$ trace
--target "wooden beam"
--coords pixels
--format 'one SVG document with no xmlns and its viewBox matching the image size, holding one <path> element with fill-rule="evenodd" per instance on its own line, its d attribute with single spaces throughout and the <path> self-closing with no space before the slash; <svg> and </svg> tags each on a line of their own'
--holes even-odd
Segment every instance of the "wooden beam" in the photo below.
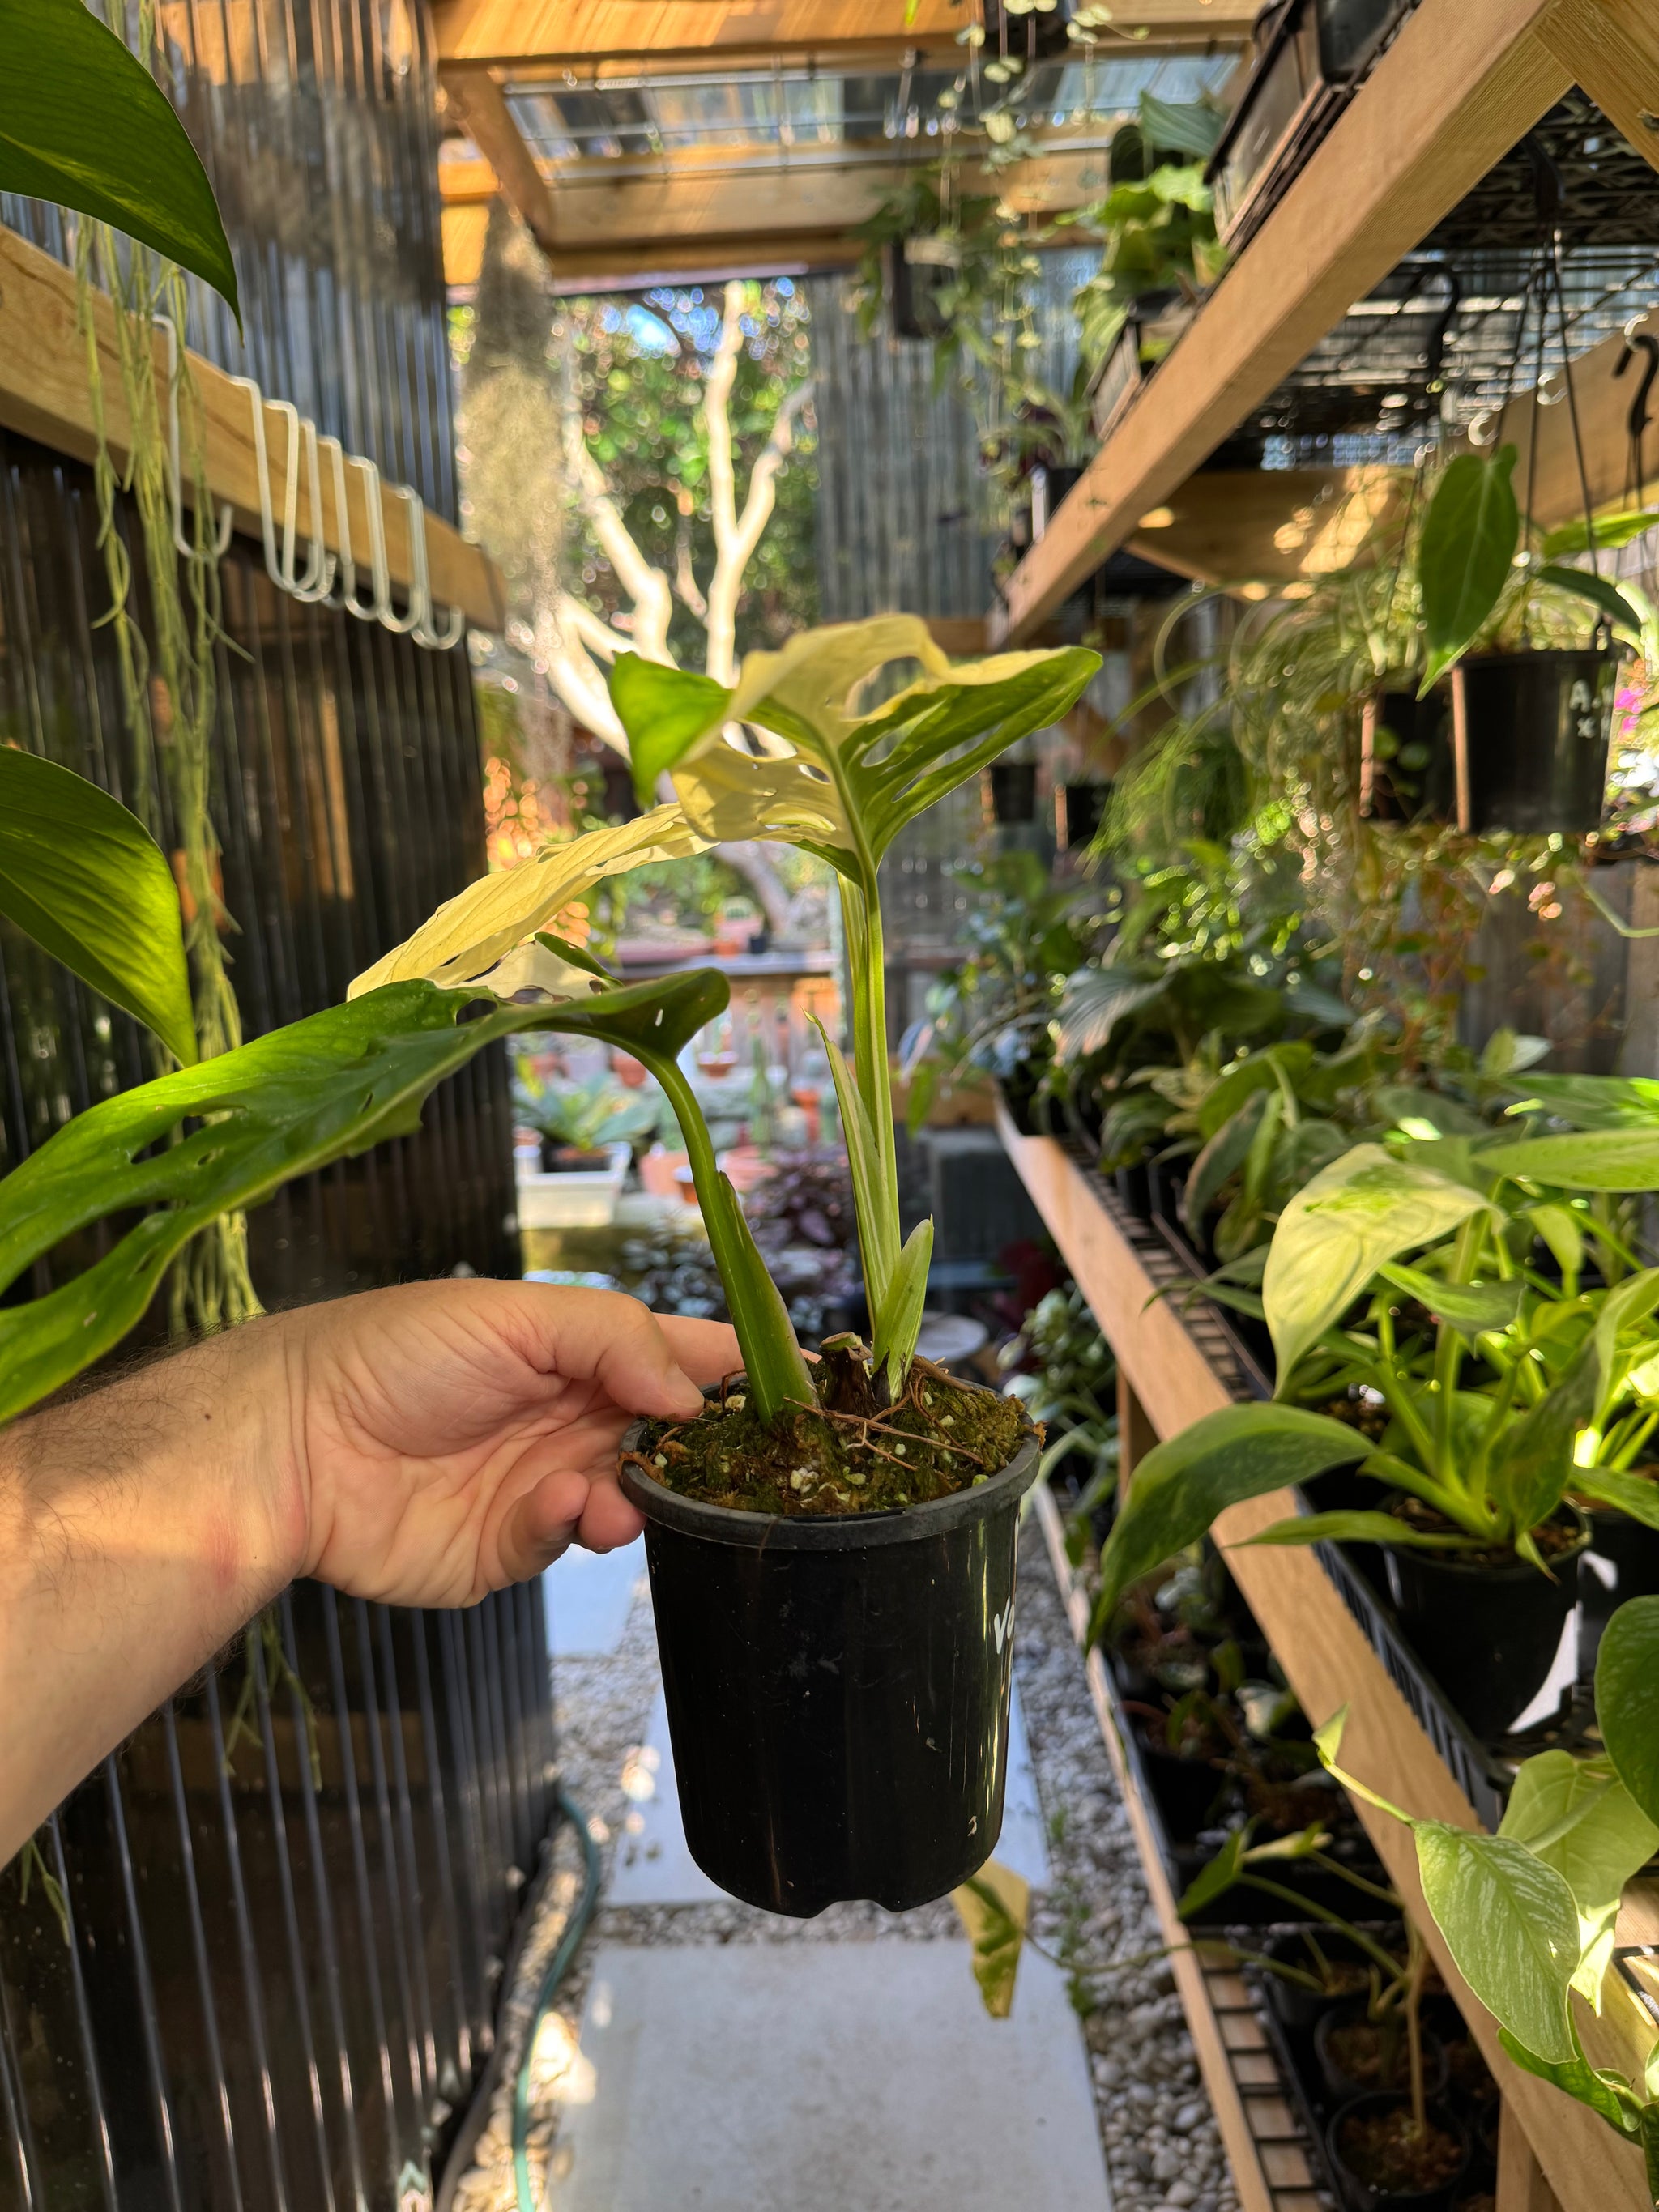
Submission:
<svg viewBox="0 0 1659 2212">
<path fill-rule="evenodd" d="M 9 230 L 0 229 L 0 423 L 85 462 L 97 451 L 83 342 L 76 329 L 76 283 L 72 270 Z M 204 409 L 207 480 L 215 501 L 232 505 L 239 529 L 258 535 L 260 511 L 250 396 L 215 365 L 193 354 L 190 360 Z M 487 555 L 440 517 L 428 515 L 427 531 L 431 593 L 439 608 L 463 607 L 474 627 L 498 631 L 506 621 L 503 580 Z M 113 304 L 99 293 L 93 302 L 109 445 L 118 465 L 127 459 L 131 428 L 123 394 Z M 336 513 L 329 472 L 324 470 L 322 533 L 332 550 L 349 550 L 360 568 L 360 591 L 367 591 L 370 560 L 368 507 L 361 472 L 349 471 L 346 515 Z M 409 515 L 404 501 L 385 494 L 383 519 L 387 560 L 392 580 L 407 587 L 412 571 Z M 288 459 L 286 433 L 280 416 L 266 412 L 268 461 L 279 507 Z M 298 504 L 301 543 L 309 542 L 312 503 L 302 470 Z M 156 378 L 166 389 L 165 343 L 157 337 Z"/>
<path fill-rule="evenodd" d="M 1659 169 L 1659 15 L 1650 0 L 1563 0 L 1546 23 L 1542 33 L 1560 64 L 1644 158 Z"/>
<path fill-rule="evenodd" d="M 553 196 L 494 76 L 484 71 L 470 72 L 445 88 L 447 107 L 463 126 L 482 155 L 497 188 L 505 195 L 546 253 L 556 250 L 556 225 Z"/>
<path fill-rule="evenodd" d="M 1240 421 L 1273 390 L 1355 300 L 1393 268 L 1568 88 L 1572 73 L 1539 35 L 1558 0 L 1422 0 L 1392 46 L 1107 442 L 1008 585 L 1005 635 L 1018 641 L 1032 632 L 1134 530 L 1139 516 L 1164 502 Z"/>
<path fill-rule="evenodd" d="M 971 18 L 961 0 L 919 0 L 914 21 L 907 24 L 901 0 L 438 0 L 433 9 L 440 61 L 447 77 L 459 67 L 580 72 L 590 86 L 599 70 L 768 65 L 782 59 L 896 68 L 907 52 L 962 54 L 956 35 Z M 1244 44 L 1261 0 L 1127 0 L 1114 12 L 1113 30 L 1149 33 L 1122 50 L 1137 57 L 1172 49 Z"/>
<path fill-rule="evenodd" d="M 915 161 L 895 159 L 888 149 L 798 149 L 786 160 L 774 149 L 684 151 L 638 160 L 534 163 L 547 203 L 550 236 L 537 233 L 556 277 L 638 282 L 640 271 L 771 267 L 781 258 L 819 266 L 851 265 L 862 248 L 854 232 L 914 170 Z M 1089 132 L 1056 132 L 1044 153 L 988 178 L 974 165 L 963 166 L 963 190 L 996 189 L 1016 212 L 1036 215 L 1085 206 L 1107 189 L 1107 149 Z M 445 209 L 485 203 L 502 186 L 492 159 L 445 158 L 438 167 Z"/>
<path fill-rule="evenodd" d="M 1224 586 L 1260 582 L 1273 586 L 1334 573 L 1351 565 L 1358 548 L 1375 524 L 1402 511 L 1411 472 L 1380 465 L 1352 468 L 1199 471 L 1163 504 L 1142 515 L 1127 541 L 1130 551 L 1200 583 Z"/>
</svg>

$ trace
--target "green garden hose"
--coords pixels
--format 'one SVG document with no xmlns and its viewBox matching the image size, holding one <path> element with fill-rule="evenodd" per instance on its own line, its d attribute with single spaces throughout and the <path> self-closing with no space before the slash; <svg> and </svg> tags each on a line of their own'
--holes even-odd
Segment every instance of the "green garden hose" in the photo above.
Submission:
<svg viewBox="0 0 1659 2212">
<path fill-rule="evenodd" d="M 559 1791 L 558 1808 L 573 1824 L 584 1850 L 584 1886 L 543 1978 L 526 2033 L 514 2086 L 511 2134 L 514 2160 L 517 2212 L 539 2212 L 532 2198 L 526 2139 L 530 2114 L 532 2064 L 538 2033 L 588 1925 L 597 1903 L 600 1881 L 600 1858 L 586 1818 L 568 1794 Z"/>
</svg>

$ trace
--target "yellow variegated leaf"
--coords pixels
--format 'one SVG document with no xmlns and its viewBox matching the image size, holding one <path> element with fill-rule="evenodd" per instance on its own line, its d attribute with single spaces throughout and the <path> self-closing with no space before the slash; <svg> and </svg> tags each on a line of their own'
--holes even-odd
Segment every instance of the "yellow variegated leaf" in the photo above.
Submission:
<svg viewBox="0 0 1659 2212">
<path fill-rule="evenodd" d="M 854 719 L 846 711 L 854 688 L 883 665 L 896 660 L 916 659 L 939 678 L 948 673 L 952 664 L 934 641 L 927 623 L 919 617 L 891 614 L 860 622 L 823 626 L 799 634 L 777 652 L 746 655 L 726 713 L 736 720 L 753 717 L 764 702 L 773 701 L 826 734 Z"/>
<path fill-rule="evenodd" d="M 690 754 L 672 773 L 674 787 L 688 822 L 699 835 L 711 842 L 759 838 L 804 842 L 850 852 L 854 842 L 836 787 L 820 769 L 795 750 L 774 750 L 757 758 L 718 734 Z"/>
<path fill-rule="evenodd" d="M 915 701 L 933 692 L 947 683 L 951 686 L 988 686 L 1008 680 L 1055 658 L 1050 648 L 1012 652 L 972 661 L 952 662 L 944 659 L 939 666 L 908 685 L 859 720 L 876 725 L 891 719 L 906 719 Z"/>
<path fill-rule="evenodd" d="M 951 1893 L 951 1899 L 971 1942 L 973 1972 L 989 2016 L 1006 2020 L 1011 2014 L 1017 1971 L 1029 1919 L 1030 1886 L 1020 1875 L 992 1859 L 977 1874 Z"/>
<path fill-rule="evenodd" d="M 525 1005 L 588 997 L 606 986 L 591 972 L 562 957 L 546 941 L 534 939 L 513 949 L 501 959 L 468 981 L 501 1001 L 515 1000 Z"/>
<path fill-rule="evenodd" d="M 406 940 L 351 982 L 347 996 L 353 999 L 390 982 L 422 980 L 453 988 L 474 981 L 528 937 L 605 878 L 643 866 L 690 857 L 705 849 L 708 841 L 693 830 L 677 805 L 654 808 L 635 820 L 549 848 L 534 860 L 482 878 L 442 906 Z"/>
</svg>

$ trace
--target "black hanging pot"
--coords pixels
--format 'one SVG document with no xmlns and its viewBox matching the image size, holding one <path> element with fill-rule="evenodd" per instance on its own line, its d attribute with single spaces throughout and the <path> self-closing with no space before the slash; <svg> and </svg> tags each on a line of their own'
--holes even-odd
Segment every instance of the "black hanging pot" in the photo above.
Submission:
<svg viewBox="0 0 1659 2212">
<path fill-rule="evenodd" d="M 1409 2120 L 1410 2099 L 1394 2093 L 1375 2092 L 1351 2100 L 1334 2114 L 1327 2130 L 1327 2148 L 1342 2204 L 1351 2212 L 1445 2212 L 1468 2168 L 1472 2154 L 1466 2130 L 1444 2106 L 1431 2104 L 1425 2116 L 1441 2154 L 1443 2173 L 1424 2187 L 1378 2185 L 1376 2164 L 1364 2154 L 1364 2134 L 1374 2123 L 1385 2123 L 1402 2113 Z"/>
<path fill-rule="evenodd" d="M 1006 1780 L 1019 1499 L 1036 1478 L 1039 1439 L 1030 1433 L 1010 1463 L 983 1482 L 947 1498 L 889 1514 L 782 1516 L 734 1510 L 678 1495 L 624 1463 L 621 1486 L 647 1519 L 646 1544 L 676 1774 L 687 1842 L 696 1864 L 732 1896 L 781 1914 L 808 1918 L 839 1899 L 872 1899 L 891 1911 L 908 1910 L 946 1894 L 981 1868 L 1000 1834 Z M 641 1425 L 624 1437 L 623 1451 L 639 1449 Z"/>
<path fill-rule="evenodd" d="M 1062 850 L 1080 851 L 1091 843 L 1099 830 L 1114 788 L 1111 781 L 1066 782 L 1056 787 L 1056 839 Z"/>
<path fill-rule="evenodd" d="M 1446 819 L 1455 800 L 1449 694 L 1441 686 L 1422 700 L 1402 683 L 1402 688 L 1381 690 L 1366 700 L 1362 718 L 1358 811 L 1364 819 L 1405 823 L 1423 815 Z"/>
<path fill-rule="evenodd" d="M 1451 673 L 1455 820 L 1464 832 L 1578 835 L 1596 830 L 1602 814 L 1615 701 L 1618 655 L 1612 647 L 1474 655 L 1460 662 Z"/>
<path fill-rule="evenodd" d="M 1002 761 L 993 763 L 988 771 L 993 815 L 997 824 L 1007 826 L 1030 823 L 1036 819 L 1037 770 L 1036 763 Z"/>
<path fill-rule="evenodd" d="M 1261 1972 L 1261 1986 L 1268 2008 L 1285 2027 L 1302 2032 L 1314 2031 L 1323 2016 L 1350 2006 L 1366 1988 L 1371 1960 L 1362 1947 L 1339 1929 L 1321 1926 L 1307 1930 L 1287 1929 L 1267 1938 L 1262 1948 L 1265 1959 L 1307 1972 L 1316 1969 L 1316 1958 L 1307 1944 L 1309 1934 L 1331 1966 L 1359 1972 L 1348 1977 L 1353 1986 L 1328 1992 L 1308 1989 L 1265 1967 Z M 1398 1939 L 1403 1950 L 1404 1937 L 1401 1930 Z"/>
<path fill-rule="evenodd" d="M 1614 1509 L 1595 1506 L 1589 1510 L 1591 1540 L 1578 1560 L 1577 1674 L 1581 1680 L 1592 1680 L 1601 1636 L 1613 1612 L 1630 1597 L 1659 1594 L 1659 1531 Z"/>
<path fill-rule="evenodd" d="M 1489 1742 L 1506 1735 L 1542 1688 L 1577 1596 L 1577 1560 L 1589 1542 L 1589 1524 L 1577 1509 L 1564 1506 L 1559 1517 L 1574 1524 L 1574 1541 L 1550 1557 L 1551 1576 L 1521 1560 L 1498 1566 L 1472 1563 L 1450 1553 L 1394 1547 L 1387 1549 L 1388 1576 L 1394 1605 L 1408 1642 L 1475 1735 Z"/>
</svg>

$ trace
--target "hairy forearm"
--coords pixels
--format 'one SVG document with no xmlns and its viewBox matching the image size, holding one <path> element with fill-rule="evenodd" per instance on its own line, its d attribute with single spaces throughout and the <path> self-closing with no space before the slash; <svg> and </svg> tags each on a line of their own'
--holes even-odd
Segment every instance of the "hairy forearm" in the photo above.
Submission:
<svg viewBox="0 0 1659 2212">
<path fill-rule="evenodd" d="M 49 1408 L 0 1432 L 0 1850 L 3 1865 L 63 1796 L 292 1578 L 303 1552 L 303 1516 L 294 1478 L 285 1335 L 281 1322 L 264 1322 L 190 1350 L 73 1402 Z"/>
</svg>

